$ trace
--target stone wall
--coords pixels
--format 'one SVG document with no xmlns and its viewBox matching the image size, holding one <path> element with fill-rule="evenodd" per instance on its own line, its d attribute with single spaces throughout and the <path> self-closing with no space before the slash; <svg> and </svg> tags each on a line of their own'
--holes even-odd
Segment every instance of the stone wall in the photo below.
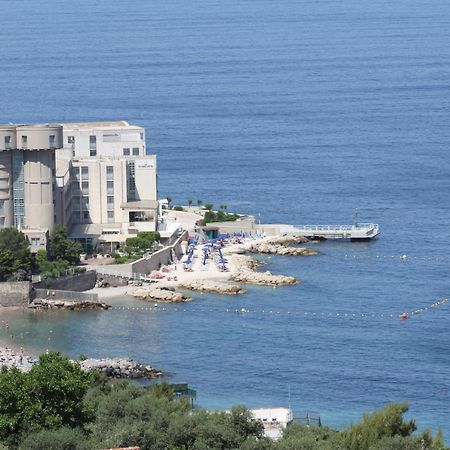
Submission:
<svg viewBox="0 0 450 450">
<path fill-rule="evenodd" d="M 127 286 L 128 284 L 129 279 L 123 277 L 111 275 L 104 275 L 99 273 L 97 277 L 98 280 L 102 280 L 107 283 L 108 283 L 109 286 L 116 287 Z"/>
<path fill-rule="evenodd" d="M 75 302 L 98 302 L 98 294 L 69 291 L 60 290 L 52 289 L 42 289 L 36 288 L 35 293 L 36 299 L 47 300 L 58 300 L 60 301 L 67 300 Z"/>
<path fill-rule="evenodd" d="M 31 282 L 27 281 L 21 282 L 0 282 L 0 306 L 24 306 L 29 305 L 30 299 L 33 295 Z"/>
<path fill-rule="evenodd" d="M 34 284 L 35 288 L 49 289 L 53 289 L 67 291 L 73 291 L 80 292 L 88 290 L 94 288 L 96 283 L 97 275 L 94 270 L 87 271 L 77 274 L 67 276 L 56 279 L 51 279 L 39 282 Z"/>
</svg>

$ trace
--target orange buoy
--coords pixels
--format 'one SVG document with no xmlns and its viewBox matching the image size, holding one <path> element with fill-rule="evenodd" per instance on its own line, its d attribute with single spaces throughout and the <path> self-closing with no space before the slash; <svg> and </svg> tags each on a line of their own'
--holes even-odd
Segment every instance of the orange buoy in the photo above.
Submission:
<svg viewBox="0 0 450 450">
<path fill-rule="evenodd" d="M 409 318 L 409 314 L 405 312 L 406 313 L 402 313 L 400 316 L 401 319 L 403 320 L 407 320 Z"/>
</svg>

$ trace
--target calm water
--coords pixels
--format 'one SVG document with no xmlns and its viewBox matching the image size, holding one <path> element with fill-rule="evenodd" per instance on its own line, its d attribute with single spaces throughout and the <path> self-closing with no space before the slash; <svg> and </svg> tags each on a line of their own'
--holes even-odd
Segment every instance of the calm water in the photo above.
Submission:
<svg viewBox="0 0 450 450">
<path fill-rule="evenodd" d="M 7 313 L 14 340 L 37 351 L 55 347 L 71 355 L 128 355 L 161 367 L 198 389 L 200 406 L 223 408 L 239 402 L 250 406 L 288 404 L 288 390 L 294 411 L 317 410 L 326 424 L 345 424 L 389 401 L 409 399 L 412 413 L 422 426 L 442 427 L 450 440 L 450 354 L 448 350 L 450 314 L 448 306 L 405 322 L 384 315 L 418 308 L 449 295 L 448 273 L 449 212 L 450 6 L 446 0 L 362 0 L 294 1 L 245 0 L 185 2 L 172 0 L 71 2 L 0 1 L 2 24 L 0 31 L 0 123 L 124 119 L 147 127 L 149 149 L 158 155 L 160 196 L 171 195 L 177 203 L 200 199 L 258 215 L 265 221 L 300 223 L 350 222 L 355 207 L 361 208 L 363 220 L 380 222 L 383 234 L 377 242 L 363 244 L 321 243 L 319 258 L 274 258 L 266 261 L 271 271 L 296 275 L 304 281 L 299 286 L 276 289 L 252 288 L 241 298 L 199 296 L 185 308 L 173 307 L 157 312 L 111 310 L 107 312 Z M 303 312 L 369 313 L 365 318 L 315 318 Z M 237 307 L 258 311 L 242 316 L 226 311 Z M 142 305 L 131 299 L 117 299 L 113 304 Z M 419 258 L 399 260 L 404 253 Z"/>
</svg>

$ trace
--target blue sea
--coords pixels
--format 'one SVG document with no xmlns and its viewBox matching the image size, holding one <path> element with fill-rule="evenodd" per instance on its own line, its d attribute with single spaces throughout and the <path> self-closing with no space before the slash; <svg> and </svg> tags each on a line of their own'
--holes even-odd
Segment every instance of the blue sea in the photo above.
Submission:
<svg viewBox="0 0 450 450">
<path fill-rule="evenodd" d="M 0 122 L 45 122 L 125 120 L 147 127 L 148 150 L 158 156 L 159 195 L 186 204 L 188 199 L 228 205 L 228 210 L 253 214 L 264 222 L 291 223 L 352 223 L 354 209 L 359 207 L 361 220 L 380 223 L 382 234 L 375 242 L 326 242 L 314 245 L 321 255 L 307 258 L 282 257 L 264 258 L 265 269 L 298 277 L 302 284 L 280 288 L 249 287 L 246 295 L 233 298 L 197 294 L 191 304 L 152 311 L 115 309 L 105 312 L 2 312 L 2 318 L 10 323 L 8 332 L 2 325 L 0 336 L 35 351 L 56 348 L 72 356 L 130 356 L 170 372 L 173 380 L 186 381 L 198 391 L 197 404 L 209 408 L 226 408 L 238 403 L 250 406 L 290 405 L 298 417 L 305 411 L 317 411 L 326 425 L 346 425 L 389 402 L 407 400 L 420 427 L 441 428 L 450 442 L 450 306 L 431 309 L 404 322 L 397 315 L 419 309 L 450 295 L 449 271 L 450 211 L 450 3 L 444 0 L 292 0 L 108 1 L 0 0 L 2 19 L 0 30 Z M 147 306 L 133 299 L 112 299 L 111 304 L 133 308 Z M 251 312 L 242 314 L 231 312 L 242 307 Z"/>
</svg>

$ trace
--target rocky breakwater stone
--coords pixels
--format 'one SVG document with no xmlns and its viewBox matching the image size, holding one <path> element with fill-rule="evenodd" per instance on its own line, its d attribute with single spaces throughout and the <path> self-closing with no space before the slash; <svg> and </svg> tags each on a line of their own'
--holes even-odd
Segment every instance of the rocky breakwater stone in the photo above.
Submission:
<svg viewBox="0 0 450 450">
<path fill-rule="evenodd" d="M 311 241 L 307 238 L 302 236 L 272 236 L 274 237 L 269 237 L 264 239 L 264 242 L 269 244 L 280 245 L 294 244 L 307 243 Z"/>
<path fill-rule="evenodd" d="M 180 293 L 169 290 L 153 287 L 146 287 L 144 288 L 138 288 L 133 292 L 133 296 L 140 299 L 162 303 L 174 303 L 187 302 L 191 300 L 191 298 Z"/>
<path fill-rule="evenodd" d="M 319 254 L 314 250 L 310 249 L 301 247 L 293 247 L 287 246 L 280 244 L 273 244 L 265 242 L 258 243 L 254 243 L 249 246 L 248 251 L 255 253 L 265 254 L 269 254 L 285 256 L 310 256 Z"/>
<path fill-rule="evenodd" d="M 109 377 L 114 378 L 155 378 L 161 376 L 163 372 L 148 365 L 145 365 L 128 358 L 106 358 L 104 359 L 88 359 L 78 362 L 82 370 L 89 372 L 96 371 L 104 373 Z"/>
<path fill-rule="evenodd" d="M 98 302 L 84 301 L 77 301 L 79 302 L 71 301 L 53 300 L 41 299 L 37 299 L 28 305 L 29 308 L 40 309 L 58 309 L 81 310 L 89 309 L 92 310 L 98 310 L 100 309 L 105 310 L 111 308 L 111 306 L 107 304 Z"/>
<path fill-rule="evenodd" d="M 254 270 L 258 265 L 257 261 L 250 257 L 241 255 L 233 255 L 232 257 L 236 268 L 231 275 L 231 280 L 241 283 L 275 286 L 298 284 L 298 281 L 295 277 L 283 275 L 273 275 L 270 271 L 262 272 L 257 272 Z"/>
<path fill-rule="evenodd" d="M 236 295 L 244 293 L 245 291 L 241 286 L 233 284 L 221 283 L 215 281 L 207 280 L 194 280 L 192 281 L 187 281 L 183 282 L 178 286 L 181 288 L 199 292 L 204 292 L 221 294 L 230 295 Z"/>
<path fill-rule="evenodd" d="M 291 276 L 281 275 L 273 275 L 270 271 L 262 272 L 255 272 L 248 269 L 242 269 L 232 274 L 231 279 L 237 282 L 262 285 L 278 286 L 295 284 L 298 282 L 296 278 Z"/>
</svg>

